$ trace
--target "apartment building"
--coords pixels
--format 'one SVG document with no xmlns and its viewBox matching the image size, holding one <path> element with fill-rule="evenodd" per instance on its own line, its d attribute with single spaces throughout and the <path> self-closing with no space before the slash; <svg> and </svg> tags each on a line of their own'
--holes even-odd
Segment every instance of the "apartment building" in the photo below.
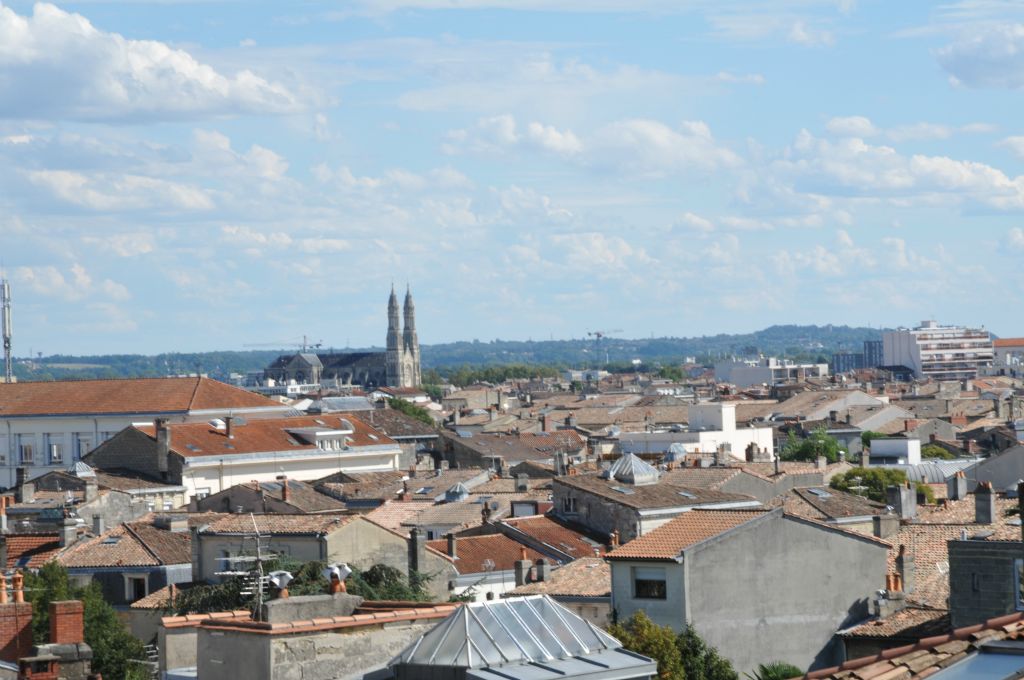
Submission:
<svg viewBox="0 0 1024 680">
<path fill-rule="evenodd" d="M 286 416 L 290 411 L 289 407 L 256 394 L 204 377 L 186 377 L 10 383 L 0 385 L 0 486 L 11 487 L 16 483 L 16 468 L 26 467 L 30 479 L 52 470 L 62 470 L 125 428 L 137 423 L 152 423 L 157 417 L 173 423 L 205 421 L 229 415 L 243 416 L 249 419 Z"/>
<path fill-rule="evenodd" d="M 984 329 L 939 325 L 935 320 L 930 320 L 913 329 L 903 328 L 883 333 L 883 353 L 885 366 L 904 366 L 911 369 L 916 378 L 930 378 L 936 380 L 963 380 L 977 377 L 980 369 L 991 366 L 994 358 L 994 346 L 990 333 Z"/>
</svg>

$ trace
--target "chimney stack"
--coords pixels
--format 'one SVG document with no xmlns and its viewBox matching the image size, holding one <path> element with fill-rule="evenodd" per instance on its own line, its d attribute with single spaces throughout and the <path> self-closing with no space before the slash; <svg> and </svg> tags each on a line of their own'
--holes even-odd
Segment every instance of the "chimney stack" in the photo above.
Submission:
<svg viewBox="0 0 1024 680">
<path fill-rule="evenodd" d="M 453 559 L 457 558 L 457 536 L 453 533 L 449 533 L 447 536 L 447 547 L 448 555 Z"/>
<path fill-rule="evenodd" d="M 164 477 L 169 470 L 168 465 L 169 454 L 171 444 L 167 418 L 155 418 L 154 425 L 156 439 L 157 464 L 158 470 Z"/>
<path fill-rule="evenodd" d="M 409 572 L 420 572 L 426 570 L 426 533 L 418 527 L 413 527 L 411 531 L 408 545 L 409 549 Z"/>
<path fill-rule="evenodd" d="M 816 470 L 824 470 L 827 466 L 827 458 L 824 456 L 818 456 L 816 460 Z"/>
<path fill-rule="evenodd" d="M 536 559 L 534 571 L 534 581 L 541 582 L 547 581 L 550 577 L 551 571 L 551 564 L 544 558 Z"/>
<path fill-rule="evenodd" d="M 225 424 L 225 437 L 228 439 L 233 439 L 232 424 L 233 424 L 234 416 L 230 415 L 227 415 L 222 418 Z"/>
<path fill-rule="evenodd" d="M 98 484 L 94 481 L 86 481 L 85 485 L 84 498 L 84 502 L 90 502 L 94 500 L 98 497 Z"/>
<path fill-rule="evenodd" d="M 103 516 L 97 514 L 92 517 L 93 529 L 93 533 L 98 536 L 103 534 L 105 529 Z"/>
<path fill-rule="evenodd" d="M 910 487 L 909 483 L 894 485 L 888 486 L 886 491 L 887 497 L 887 504 L 893 508 L 895 513 L 902 519 L 911 519 L 916 517 L 916 490 Z"/>
<path fill-rule="evenodd" d="M 966 498 L 967 494 L 967 481 L 963 470 L 957 472 L 947 480 L 947 497 L 952 500 L 961 500 Z"/>
<path fill-rule="evenodd" d="M 276 478 L 281 482 L 282 488 L 282 501 L 289 502 L 290 496 L 289 481 L 287 475 L 280 475 Z"/>
<path fill-rule="evenodd" d="M 60 547 L 66 547 L 72 545 L 77 539 L 77 524 L 74 519 L 68 518 L 64 518 L 62 521 L 60 531 Z"/>
<path fill-rule="evenodd" d="M 529 572 L 532 564 L 529 559 L 521 559 L 514 562 L 514 573 L 515 585 L 518 587 L 526 584 L 528 581 Z"/>
<path fill-rule="evenodd" d="M 915 562 L 913 557 L 908 552 L 905 545 L 900 545 L 898 555 L 896 559 L 896 569 L 902 581 L 903 591 L 909 594 L 914 592 L 915 582 Z"/>
<path fill-rule="evenodd" d="M 984 481 L 979 484 L 975 491 L 975 522 L 978 524 L 989 525 L 993 523 L 997 515 L 995 495 L 990 481 Z"/>
<path fill-rule="evenodd" d="M 54 601 L 49 603 L 50 625 L 50 644 L 67 644 L 72 645 L 84 642 L 84 607 L 82 602 L 78 600 L 67 600 L 63 601 Z"/>
<path fill-rule="evenodd" d="M 523 493 L 528 491 L 528 476 L 524 473 L 520 473 L 515 476 L 515 489 L 517 493 Z"/>
</svg>

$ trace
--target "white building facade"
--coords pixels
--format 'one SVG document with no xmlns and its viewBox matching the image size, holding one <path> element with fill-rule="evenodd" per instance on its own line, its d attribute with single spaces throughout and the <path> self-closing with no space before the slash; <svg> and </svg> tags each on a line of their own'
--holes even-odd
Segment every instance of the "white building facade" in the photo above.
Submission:
<svg viewBox="0 0 1024 680">
<path fill-rule="evenodd" d="M 885 366 L 904 366 L 912 370 L 916 378 L 930 378 L 936 380 L 962 380 L 975 378 L 982 371 L 992 365 L 994 358 L 994 345 L 990 333 L 983 328 L 976 329 L 957 326 L 942 326 L 930 319 L 914 329 L 899 329 L 883 333 L 883 357 Z"/>
<path fill-rule="evenodd" d="M 715 379 L 720 382 L 729 383 L 741 388 L 764 385 L 772 385 L 803 380 L 807 378 L 827 377 L 829 373 L 828 364 L 798 364 L 789 360 L 772 357 L 762 357 L 757 360 L 724 361 L 716 363 L 714 369 Z"/>
<path fill-rule="evenodd" d="M 688 454 L 714 454 L 720 451 L 735 459 L 745 460 L 748 447 L 757 446 L 758 460 L 771 460 L 775 458 L 772 426 L 736 428 L 736 405 L 731 403 L 712 403 L 689 406 L 689 428 L 676 431 L 621 433 L 619 440 L 620 451 L 624 454 L 631 453 L 635 455 L 662 454 L 672 451 L 682 455 L 681 448 Z"/>
</svg>

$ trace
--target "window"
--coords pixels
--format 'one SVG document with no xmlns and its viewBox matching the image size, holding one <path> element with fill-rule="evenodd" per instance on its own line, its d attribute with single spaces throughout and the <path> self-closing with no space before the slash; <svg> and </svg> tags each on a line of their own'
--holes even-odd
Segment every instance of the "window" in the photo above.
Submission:
<svg viewBox="0 0 1024 680">
<path fill-rule="evenodd" d="M 126 599 L 130 602 L 134 602 L 148 596 L 148 578 L 144 575 L 125 575 L 126 595 Z"/>
<path fill-rule="evenodd" d="M 573 497 L 566 497 L 562 499 L 562 508 L 563 512 L 568 513 L 576 513 L 577 511 L 576 499 Z"/>
<path fill-rule="evenodd" d="M 664 567 L 633 567 L 634 599 L 666 599 L 667 591 L 665 571 Z"/>
<path fill-rule="evenodd" d="M 210 495 L 210 488 L 197 488 L 195 494 L 197 500 L 202 500 Z"/>
<path fill-rule="evenodd" d="M 49 464 L 59 464 L 63 463 L 63 444 L 61 435 L 55 435 L 45 434 L 46 449 Z"/>
<path fill-rule="evenodd" d="M 168 500 L 164 500 L 163 503 L 163 510 L 168 511 L 168 510 L 172 510 L 173 506 L 172 502 Z"/>
<path fill-rule="evenodd" d="M 18 435 L 18 441 L 19 461 L 24 464 L 32 464 L 34 459 L 34 447 L 31 439 L 31 435 Z"/>
</svg>

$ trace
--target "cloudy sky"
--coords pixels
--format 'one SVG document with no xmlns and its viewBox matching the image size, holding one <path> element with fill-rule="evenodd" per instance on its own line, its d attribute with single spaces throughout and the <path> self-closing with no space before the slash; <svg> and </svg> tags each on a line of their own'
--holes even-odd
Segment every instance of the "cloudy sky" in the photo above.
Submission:
<svg viewBox="0 0 1024 680">
<path fill-rule="evenodd" d="M 775 323 L 912 324 L 922 319 L 985 325 L 1000 335 L 1024 334 L 1024 96 L 1024 6 L 1007 0 L 872 2 L 844 0 L 351 0 L 332 2 L 102 1 L 53 4 L 0 0 L 0 260 L 15 294 L 16 355 L 225 349 L 308 336 L 337 347 L 383 344 L 389 285 L 414 286 L 421 341 L 569 338 L 597 329 L 622 329 L 628 337 L 750 331 Z"/>
</svg>

